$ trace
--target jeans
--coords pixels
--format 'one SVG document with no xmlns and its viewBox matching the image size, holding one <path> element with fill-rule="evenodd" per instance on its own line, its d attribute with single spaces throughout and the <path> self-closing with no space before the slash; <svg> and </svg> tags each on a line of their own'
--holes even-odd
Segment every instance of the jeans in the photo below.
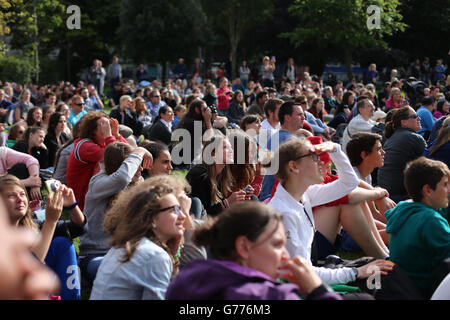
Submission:
<svg viewBox="0 0 450 320">
<path fill-rule="evenodd" d="M 80 286 L 80 278 L 75 247 L 71 240 L 65 237 L 55 237 L 52 241 L 45 260 L 45 264 L 56 273 L 60 281 L 60 295 L 63 300 L 79 300 L 81 291 Z"/>
<path fill-rule="evenodd" d="M 88 255 L 90 256 L 80 257 L 79 265 L 80 265 L 81 272 L 83 275 L 90 283 L 92 285 L 97 273 L 99 267 L 104 257 L 104 255 Z"/>
<path fill-rule="evenodd" d="M 202 215 L 203 210 L 203 206 L 199 198 L 195 197 L 191 197 L 191 204 L 190 213 L 192 216 L 193 214 L 196 219 L 200 219 Z"/>
</svg>

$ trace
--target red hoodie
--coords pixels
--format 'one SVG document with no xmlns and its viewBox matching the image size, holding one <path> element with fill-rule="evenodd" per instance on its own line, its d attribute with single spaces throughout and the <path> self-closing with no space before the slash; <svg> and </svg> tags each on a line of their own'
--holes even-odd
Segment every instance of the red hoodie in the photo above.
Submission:
<svg viewBox="0 0 450 320">
<path fill-rule="evenodd" d="M 84 208 L 85 197 L 88 190 L 90 180 L 99 170 L 99 164 L 103 159 L 104 149 L 111 143 L 118 141 L 128 143 L 121 135 L 118 140 L 113 136 L 109 136 L 101 146 L 89 139 L 76 139 L 74 143 L 74 148 L 68 159 L 67 172 L 67 186 L 73 189 L 75 197 L 79 204 L 80 209 L 83 210 Z"/>
</svg>

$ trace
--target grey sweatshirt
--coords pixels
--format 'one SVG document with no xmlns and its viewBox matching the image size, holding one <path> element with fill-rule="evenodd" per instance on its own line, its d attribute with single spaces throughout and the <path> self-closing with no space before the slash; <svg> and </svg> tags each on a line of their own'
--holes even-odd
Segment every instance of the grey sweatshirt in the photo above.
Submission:
<svg viewBox="0 0 450 320">
<path fill-rule="evenodd" d="M 135 153 L 131 153 L 124 161 L 117 171 L 108 176 L 103 169 L 96 175 L 91 178 L 85 202 L 84 213 L 87 218 L 87 231 L 84 235 L 80 237 L 80 256 L 91 255 L 97 255 L 106 254 L 110 247 L 109 242 L 111 235 L 103 230 L 103 223 L 110 197 L 114 195 L 127 187 L 131 181 L 143 159 L 141 156 Z"/>
</svg>

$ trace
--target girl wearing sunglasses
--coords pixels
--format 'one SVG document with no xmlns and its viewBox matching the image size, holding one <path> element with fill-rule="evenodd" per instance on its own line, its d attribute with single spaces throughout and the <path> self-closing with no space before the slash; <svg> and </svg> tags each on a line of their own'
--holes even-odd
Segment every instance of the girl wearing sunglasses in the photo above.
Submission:
<svg viewBox="0 0 450 320">
<path fill-rule="evenodd" d="M 420 119 L 414 109 L 409 106 L 405 106 L 395 111 L 391 121 L 386 124 L 385 135 L 387 139 L 383 146 L 385 152 L 384 165 L 378 171 L 378 182 L 380 187 L 388 190 L 391 199 L 397 203 L 401 201 L 409 198 L 403 182 L 404 178 L 403 171 L 407 163 L 420 157 L 424 152 L 427 145 L 426 141 L 421 135 L 417 133 L 421 128 L 421 124 Z"/>
<path fill-rule="evenodd" d="M 315 262 L 317 250 L 313 248 L 313 239 L 319 246 L 325 237 L 322 233 L 316 230 L 317 226 L 312 208 L 341 198 L 353 191 L 359 185 L 359 180 L 354 172 L 348 159 L 342 151 L 340 145 L 330 142 L 314 145 L 308 140 L 293 139 L 281 145 L 275 155 L 278 160 L 279 169 L 276 175 L 280 182 L 273 197 L 269 203 L 274 208 L 283 215 L 283 222 L 287 237 L 286 247 L 291 257 L 299 255 L 307 260 L 311 259 Z M 391 269 L 391 265 L 383 260 L 378 260 L 358 268 L 348 268 L 330 269 L 318 267 L 313 267 L 325 284 L 343 284 L 354 281 L 358 278 L 363 279 L 371 275 L 371 266 L 376 265 L 382 274 Z M 339 232 L 341 223 L 346 226 L 346 230 L 358 243 L 366 244 L 366 251 L 376 252 L 375 248 L 371 248 L 368 237 L 372 234 L 363 215 L 330 215 L 326 227 L 335 229 L 335 234 Z M 319 155 L 328 152 L 339 174 L 338 180 L 322 185 L 323 180 L 321 163 Z M 371 241 L 374 247 L 376 242 Z"/>
</svg>

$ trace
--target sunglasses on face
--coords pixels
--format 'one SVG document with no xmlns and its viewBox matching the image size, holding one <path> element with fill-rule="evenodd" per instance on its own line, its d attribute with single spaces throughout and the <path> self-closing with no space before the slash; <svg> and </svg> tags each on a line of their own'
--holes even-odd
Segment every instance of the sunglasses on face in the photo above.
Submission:
<svg viewBox="0 0 450 320">
<path fill-rule="evenodd" d="M 417 119 L 419 116 L 416 114 L 412 114 L 414 115 L 410 115 L 409 114 L 408 119 Z"/>
<path fill-rule="evenodd" d="M 81 106 L 85 105 L 85 103 L 77 103 L 74 105 Z"/>
<path fill-rule="evenodd" d="M 320 159 L 318 155 L 316 153 L 310 152 L 310 153 L 303 155 L 295 159 L 295 161 L 296 161 L 302 158 L 306 157 L 311 156 L 313 161 L 316 162 L 318 162 Z"/>
</svg>

